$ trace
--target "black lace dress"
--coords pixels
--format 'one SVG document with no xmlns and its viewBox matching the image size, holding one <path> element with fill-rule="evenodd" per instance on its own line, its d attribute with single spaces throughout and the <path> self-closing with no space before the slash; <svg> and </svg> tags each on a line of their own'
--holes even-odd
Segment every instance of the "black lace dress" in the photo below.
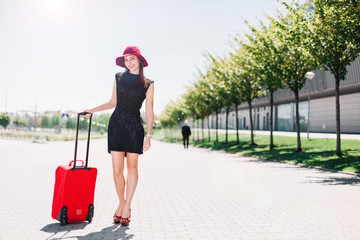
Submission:
<svg viewBox="0 0 360 240">
<path fill-rule="evenodd" d="M 116 80 L 117 102 L 116 107 L 109 120 L 108 133 L 108 152 L 115 151 L 134 153 L 142 154 L 144 135 L 144 129 L 142 124 L 142 120 L 140 116 L 140 109 L 146 97 L 145 95 L 150 85 L 150 84 L 154 82 L 146 78 L 147 88 L 138 87 L 137 83 L 139 75 L 136 75 L 129 72 L 117 73 L 115 76 Z"/>
</svg>

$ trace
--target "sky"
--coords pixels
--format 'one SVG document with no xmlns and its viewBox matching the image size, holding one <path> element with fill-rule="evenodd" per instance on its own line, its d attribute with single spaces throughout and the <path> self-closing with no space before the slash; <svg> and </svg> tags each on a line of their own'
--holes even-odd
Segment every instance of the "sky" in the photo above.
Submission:
<svg viewBox="0 0 360 240">
<path fill-rule="evenodd" d="M 252 25 L 258 25 L 260 20 L 266 21 L 266 14 L 274 16 L 283 8 L 277 0 L 184 0 L 180 1 L 170 0 L 107 0 L 101 1 L 85 0 L 0 0 L 0 112 L 35 111 L 39 112 L 50 111 L 81 111 L 108 102 L 111 96 L 115 73 L 124 70 L 115 64 L 115 59 L 122 54 L 126 46 L 137 45 L 150 65 L 145 69 L 145 76 L 155 82 L 154 113 L 159 115 L 170 101 L 179 99 L 186 91 L 186 87 L 196 80 L 197 70 L 204 70 L 206 63 L 205 54 L 210 53 L 219 57 L 230 51 L 233 36 L 238 35 L 242 36 L 249 30 L 243 21 L 247 20 Z"/>
</svg>

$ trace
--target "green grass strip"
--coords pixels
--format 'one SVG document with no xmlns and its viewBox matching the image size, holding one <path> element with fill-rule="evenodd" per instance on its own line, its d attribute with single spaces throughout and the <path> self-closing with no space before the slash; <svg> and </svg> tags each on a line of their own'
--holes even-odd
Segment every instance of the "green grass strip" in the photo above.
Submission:
<svg viewBox="0 0 360 240">
<path fill-rule="evenodd" d="M 211 136 L 211 142 L 208 142 L 208 138 L 204 138 L 204 142 L 200 141 L 191 141 L 191 144 L 197 147 L 206 148 L 214 150 L 223 150 L 232 153 L 240 153 L 247 156 L 256 156 L 266 160 L 292 162 L 298 164 L 302 164 L 310 166 L 316 166 L 328 169 L 351 172 L 354 173 L 360 173 L 360 140 L 342 140 L 341 150 L 344 155 L 345 156 L 339 157 L 335 154 L 336 148 L 336 139 L 328 139 L 312 138 L 314 139 L 301 138 L 301 145 L 304 150 L 303 152 L 295 152 L 297 145 L 296 137 L 280 136 L 274 136 L 274 143 L 276 147 L 270 151 L 270 136 L 262 135 L 255 135 L 254 140 L 257 145 L 254 146 L 250 145 L 250 135 L 244 134 L 239 134 L 240 142 L 239 146 L 236 143 L 236 134 L 230 133 L 228 139 L 228 143 L 225 145 L 225 134 L 219 135 L 219 140 L 216 144 L 214 135 Z M 163 137 L 160 141 L 175 142 L 175 137 Z M 178 143 L 180 140 L 178 136 Z"/>
</svg>

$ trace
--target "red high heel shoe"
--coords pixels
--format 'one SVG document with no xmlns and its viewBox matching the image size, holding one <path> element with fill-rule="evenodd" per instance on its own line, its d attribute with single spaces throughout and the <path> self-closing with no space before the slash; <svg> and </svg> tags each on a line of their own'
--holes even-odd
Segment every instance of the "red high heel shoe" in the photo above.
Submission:
<svg viewBox="0 0 360 240">
<path fill-rule="evenodd" d="M 121 222 L 122 217 L 121 216 L 117 216 L 116 213 L 115 213 L 113 217 L 114 223 L 116 223 L 117 224 Z"/>
<path fill-rule="evenodd" d="M 129 216 L 130 217 L 126 218 L 121 217 L 120 222 L 122 226 L 129 226 L 131 219 L 131 209 L 129 209 Z"/>
</svg>

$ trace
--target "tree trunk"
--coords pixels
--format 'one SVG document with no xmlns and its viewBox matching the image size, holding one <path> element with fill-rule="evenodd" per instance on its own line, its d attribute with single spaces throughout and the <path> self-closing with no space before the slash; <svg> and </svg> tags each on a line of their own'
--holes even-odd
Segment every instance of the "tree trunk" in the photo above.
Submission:
<svg viewBox="0 0 360 240">
<path fill-rule="evenodd" d="M 197 141 L 201 140 L 200 139 L 200 130 L 199 132 L 200 128 L 200 122 L 198 118 L 197 123 Z"/>
<path fill-rule="evenodd" d="M 339 90 L 340 80 L 340 74 L 336 75 L 335 74 L 336 87 L 335 85 L 336 99 L 336 132 L 337 138 L 336 149 L 336 153 L 338 157 L 342 156 L 341 149 L 341 139 L 340 120 L 340 94 Z"/>
<path fill-rule="evenodd" d="M 275 147 L 273 143 L 273 92 L 271 92 L 270 95 L 270 150 L 274 148 Z"/>
<path fill-rule="evenodd" d="M 302 150 L 301 145 L 300 130 L 299 115 L 299 96 L 298 89 L 295 89 L 294 92 L 295 96 L 296 110 L 296 122 L 297 138 L 297 147 L 296 151 L 299 152 L 303 151 Z"/>
<path fill-rule="evenodd" d="M 249 109 L 250 120 L 251 136 L 251 141 L 250 145 L 255 145 L 254 140 L 253 131 L 253 127 L 252 112 L 252 108 L 251 101 L 248 101 Z"/>
<path fill-rule="evenodd" d="M 195 141 L 195 119 L 193 119 L 193 134 L 192 132 L 193 137 L 193 141 Z"/>
<path fill-rule="evenodd" d="M 236 131 L 237 141 L 236 143 L 238 146 L 239 142 L 239 134 L 238 130 L 239 131 L 238 116 L 238 105 L 239 104 L 235 103 L 235 107 L 236 119 Z"/>
<path fill-rule="evenodd" d="M 204 117 L 201 118 L 202 122 L 202 142 L 204 142 Z"/>
<path fill-rule="evenodd" d="M 209 143 L 211 141 L 210 132 L 210 118 L 208 115 L 208 137 Z"/>
<path fill-rule="evenodd" d="M 216 144 L 218 141 L 218 112 L 216 109 Z"/>
<path fill-rule="evenodd" d="M 228 105 L 226 108 L 226 137 L 225 144 L 229 143 L 228 142 L 228 119 L 229 111 L 230 107 Z"/>
</svg>

